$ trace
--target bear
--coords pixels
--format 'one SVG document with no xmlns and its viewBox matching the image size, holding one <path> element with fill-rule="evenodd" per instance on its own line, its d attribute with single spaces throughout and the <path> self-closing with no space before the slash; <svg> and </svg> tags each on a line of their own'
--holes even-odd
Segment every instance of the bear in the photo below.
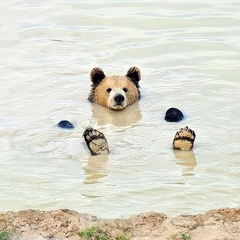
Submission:
<svg viewBox="0 0 240 240">
<path fill-rule="evenodd" d="M 90 75 L 90 79 L 92 82 L 90 93 L 88 99 L 90 102 L 99 104 L 100 105 L 113 110 L 124 110 L 128 106 L 132 104 L 141 98 L 139 82 L 141 79 L 141 74 L 139 68 L 133 65 L 127 72 L 126 76 L 120 76 L 114 75 L 110 76 L 106 76 L 102 69 L 96 67 L 92 69 Z"/>
</svg>

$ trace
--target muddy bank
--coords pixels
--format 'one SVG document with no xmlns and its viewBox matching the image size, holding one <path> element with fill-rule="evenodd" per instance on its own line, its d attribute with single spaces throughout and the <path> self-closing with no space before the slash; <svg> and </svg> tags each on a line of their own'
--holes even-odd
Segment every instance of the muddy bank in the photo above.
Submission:
<svg viewBox="0 0 240 240">
<path fill-rule="evenodd" d="M 127 219 L 101 219 L 97 217 L 65 209 L 53 211 L 27 210 L 16 212 L 4 212 L 0 213 L 0 239 L 32 239 L 70 239 L 74 240 L 81 239 L 98 239 L 105 240 L 110 239 L 125 240 L 129 239 L 138 240 L 142 239 L 147 240 L 157 240 L 161 239 L 174 240 L 182 239 L 187 240 L 221 240 L 240 239 L 240 208 L 223 208 L 209 211 L 204 214 L 194 215 L 179 215 L 175 217 L 168 218 L 164 213 L 160 213 L 152 212 L 135 215 Z"/>
</svg>

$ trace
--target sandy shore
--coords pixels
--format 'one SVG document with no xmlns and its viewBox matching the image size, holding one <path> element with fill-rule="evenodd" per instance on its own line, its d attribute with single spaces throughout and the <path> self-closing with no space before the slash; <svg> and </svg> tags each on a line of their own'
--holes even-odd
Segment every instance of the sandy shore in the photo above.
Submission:
<svg viewBox="0 0 240 240">
<path fill-rule="evenodd" d="M 17 239 L 70 239 L 74 240 L 81 239 L 94 239 L 105 240 L 109 239 L 124 240 L 159 240 L 163 239 L 172 240 L 177 240 L 181 239 L 186 240 L 235 240 L 240 239 L 240 208 L 223 208 L 209 211 L 204 214 L 194 215 L 179 215 L 175 217 L 168 218 L 164 213 L 160 213 L 152 212 L 135 215 L 127 219 L 101 219 L 97 217 L 65 209 L 52 211 L 27 210 L 16 212 L 4 212 L 0 213 L 0 240 Z"/>
</svg>

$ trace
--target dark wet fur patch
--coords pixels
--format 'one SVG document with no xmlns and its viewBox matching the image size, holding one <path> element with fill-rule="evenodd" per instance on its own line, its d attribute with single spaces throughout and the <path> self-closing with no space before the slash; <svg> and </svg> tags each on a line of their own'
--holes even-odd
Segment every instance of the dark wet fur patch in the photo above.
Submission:
<svg viewBox="0 0 240 240">
<path fill-rule="evenodd" d="M 166 111 L 165 120 L 169 122 L 176 122 L 181 121 L 184 117 L 183 113 L 178 109 L 173 107 L 171 108 L 170 108 Z"/>
<path fill-rule="evenodd" d="M 66 129 L 73 129 L 74 127 L 74 125 L 72 123 L 67 120 L 63 120 L 58 123 L 58 127 Z"/>
</svg>

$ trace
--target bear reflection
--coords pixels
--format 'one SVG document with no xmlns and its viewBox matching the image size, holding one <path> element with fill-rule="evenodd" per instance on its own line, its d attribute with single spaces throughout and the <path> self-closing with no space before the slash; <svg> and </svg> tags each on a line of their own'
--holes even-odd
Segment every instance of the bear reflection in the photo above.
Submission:
<svg viewBox="0 0 240 240">
<path fill-rule="evenodd" d="M 195 155 L 193 151 L 188 151 L 174 150 L 174 154 L 176 159 L 180 161 L 177 162 L 177 164 L 182 166 L 183 168 L 182 172 L 183 171 L 182 175 L 185 176 L 195 175 L 193 171 L 195 166 L 197 166 L 197 161 L 195 157 Z"/>
<path fill-rule="evenodd" d="M 139 107 L 138 102 L 135 102 L 135 103 L 129 106 L 125 109 L 121 111 L 111 110 L 97 104 L 92 104 L 92 116 L 95 120 L 96 118 L 97 123 L 99 126 L 107 124 L 112 124 L 117 127 L 121 126 L 125 126 L 133 124 L 139 121 L 142 117 Z"/>
</svg>

